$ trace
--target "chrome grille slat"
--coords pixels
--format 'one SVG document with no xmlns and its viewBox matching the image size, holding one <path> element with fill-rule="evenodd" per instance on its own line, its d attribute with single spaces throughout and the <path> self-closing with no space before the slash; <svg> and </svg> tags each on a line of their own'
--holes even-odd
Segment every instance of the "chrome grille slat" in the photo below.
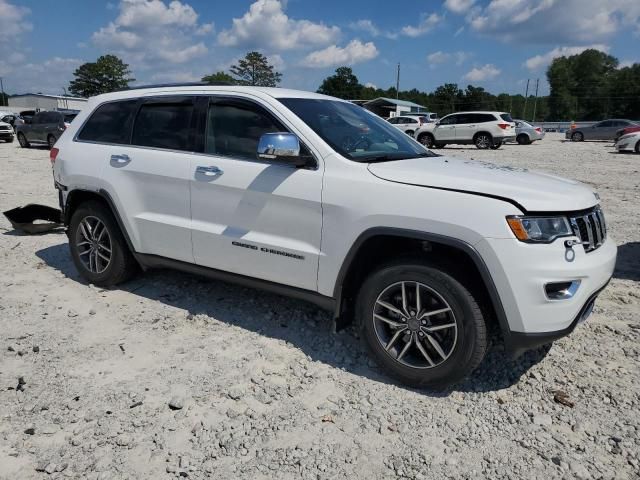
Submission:
<svg viewBox="0 0 640 480">
<path fill-rule="evenodd" d="M 573 216 L 569 218 L 570 224 L 575 235 L 580 238 L 580 242 L 585 242 L 583 245 L 585 252 L 589 253 L 602 245 L 606 238 L 607 231 L 604 216 L 600 208 L 598 206 L 585 214 Z"/>
</svg>

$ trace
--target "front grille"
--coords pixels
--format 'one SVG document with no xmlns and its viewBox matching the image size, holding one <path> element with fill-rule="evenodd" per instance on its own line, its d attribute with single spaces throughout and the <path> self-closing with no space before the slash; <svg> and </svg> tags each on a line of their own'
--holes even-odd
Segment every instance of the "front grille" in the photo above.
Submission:
<svg viewBox="0 0 640 480">
<path fill-rule="evenodd" d="M 606 238 L 606 225 L 604 215 L 600 207 L 596 207 L 586 213 L 570 217 L 570 221 L 574 234 L 579 237 L 583 245 L 585 252 L 590 252 L 600 247 L 604 242 Z"/>
<path fill-rule="evenodd" d="M 9 126 L 0 126 L 0 130 L 7 131 L 9 131 L 13 129 Z"/>
</svg>

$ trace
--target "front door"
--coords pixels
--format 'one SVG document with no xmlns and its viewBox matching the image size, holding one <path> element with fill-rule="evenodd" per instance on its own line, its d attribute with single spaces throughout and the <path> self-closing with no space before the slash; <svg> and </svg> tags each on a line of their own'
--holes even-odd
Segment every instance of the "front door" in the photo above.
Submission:
<svg viewBox="0 0 640 480">
<path fill-rule="evenodd" d="M 256 154 L 258 141 L 262 134 L 290 130 L 266 107 L 248 99 L 225 97 L 212 97 L 206 113 L 205 155 L 193 156 L 191 167 L 191 179 L 192 237 L 195 262 L 204 266 L 316 291 L 322 215 L 321 203 L 322 168 L 304 169 L 285 164 L 257 160 Z"/>
<path fill-rule="evenodd" d="M 434 129 L 434 136 L 436 141 L 441 142 L 452 141 L 456 139 L 456 124 L 458 120 L 458 115 L 450 115 L 442 119 L 439 123 Z"/>
</svg>

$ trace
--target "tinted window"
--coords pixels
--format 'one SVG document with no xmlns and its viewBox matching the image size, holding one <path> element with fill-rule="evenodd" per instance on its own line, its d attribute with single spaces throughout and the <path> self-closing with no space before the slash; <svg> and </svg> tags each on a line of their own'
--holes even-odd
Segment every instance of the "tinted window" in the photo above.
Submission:
<svg viewBox="0 0 640 480">
<path fill-rule="evenodd" d="M 414 118 L 407 118 L 405 121 L 405 123 L 418 123 L 418 121 Z"/>
<path fill-rule="evenodd" d="M 611 121 L 604 121 L 596 125 L 597 128 L 608 128 L 613 126 L 613 122 Z"/>
<path fill-rule="evenodd" d="M 52 124 L 57 123 L 61 123 L 63 118 L 62 114 L 61 114 L 57 112 L 48 112 L 44 114 L 44 118 L 42 122 Z"/>
<path fill-rule="evenodd" d="M 174 103 L 145 103 L 140 108 L 133 127 L 132 145 L 179 150 L 190 150 L 189 138 L 191 119 L 194 108 L 191 99 L 187 101 L 181 101 Z"/>
<path fill-rule="evenodd" d="M 64 117 L 64 122 L 67 123 L 71 123 L 75 117 L 78 115 L 76 114 L 65 114 Z"/>
<path fill-rule="evenodd" d="M 32 118 L 32 124 L 36 124 L 45 123 L 44 118 L 45 113 L 37 113 L 39 114 L 35 114 Z"/>
<path fill-rule="evenodd" d="M 128 144 L 130 133 L 129 120 L 135 109 L 138 100 L 128 100 L 126 101 L 114 102 L 101 105 L 91 116 L 85 124 L 77 137 L 81 140 L 105 143 Z"/>
<path fill-rule="evenodd" d="M 500 118 L 505 121 L 508 122 L 513 122 L 513 119 L 509 113 L 504 113 L 500 115 Z"/>
<path fill-rule="evenodd" d="M 217 100 L 209 106 L 207 123 L 205 151 L 208 153 L 239 158 L 256 159 L 257 148 L 260 137 L 266 133 L 284 132 L 288 130 L 265 109 L 249 101 L 235 100 Z"/>
<path fill-rule="evenodd" d="M 388 119 L 389 123 L 394 124 L 394 125 L 398 123 L 399 119 L 400 118 L 395 117 Z"/>
<path fill-rule="evenodd" d="M 452 125 L 457 123 L 461 123 L 458 120 L 459 115 L 451 115 L 442 119 L 440 122 L 441 125 Z"/>
</svg>

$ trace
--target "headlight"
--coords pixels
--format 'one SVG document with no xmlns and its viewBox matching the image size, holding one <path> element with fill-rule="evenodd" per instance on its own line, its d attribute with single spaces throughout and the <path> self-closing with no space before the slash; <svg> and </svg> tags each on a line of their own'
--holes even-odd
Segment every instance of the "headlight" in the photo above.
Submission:
<svg viewBox="0 0 640 480">
<path fill-rule="evenodd" d="M 536 217 L 508 216 L 507 221 L 514 235 L 520 240 L 526 242 L 530 242 L 549 243 L 559 237 L 575 235 L 574 234 L 566 217 Z"/>
</svg>

